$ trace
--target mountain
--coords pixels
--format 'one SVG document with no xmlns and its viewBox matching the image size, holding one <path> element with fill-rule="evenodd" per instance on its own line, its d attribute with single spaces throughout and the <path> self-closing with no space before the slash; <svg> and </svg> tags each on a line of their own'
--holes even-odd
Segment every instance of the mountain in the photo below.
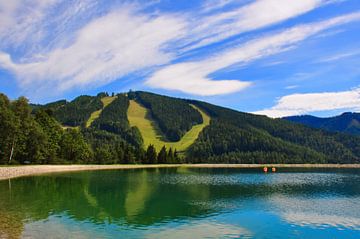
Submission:
<svg viewBox="0 0 360 239">
<path fill-rule="evenodd" d="M 96 96 L 80 96 L 71 101 L 62 100 L 43 105 L 29 105 L 26 99 L 22 97 L 12 102 L 4 95 L 0 93 L 0 143 L 0 163 L 69 163 L 180 163 L 184 162 L 192 163 L 360 163 L 360 137 L 312 128 L 282 119 L 273 119 L 263 116 L 240 112 L 230 109 L 195 100 L 175 98 L 142 91 L 114 94 L 101 93 Z"/>
<path fill-rule="evenodd" d="M 334 132 L 341 132 L 354 135 L 360 135 L 360 113 L 353 113 L 347 112 L 338 116 L 326 118 L 321 118 L 309 115 L 297 116 L 285 117 L 284 119 L 312 127 Z"/>
</svg>

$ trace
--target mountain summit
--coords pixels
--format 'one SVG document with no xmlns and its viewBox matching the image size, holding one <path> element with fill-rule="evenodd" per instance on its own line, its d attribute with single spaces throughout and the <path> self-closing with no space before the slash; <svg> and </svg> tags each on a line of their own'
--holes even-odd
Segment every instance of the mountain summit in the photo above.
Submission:
<svg viewBox="0 0 360 239">
<path fill-rule="evenodd" d="M 341 132 L 350 134 L 355 135 L 360 135 L 360 113 L 355 113 L 347 112 L 337 116 L 325 118 L 322 118 L 309 115 L 297 116 L 285 117 L 284 119 L 312 127 L 334 132 Z"/>
</svg>

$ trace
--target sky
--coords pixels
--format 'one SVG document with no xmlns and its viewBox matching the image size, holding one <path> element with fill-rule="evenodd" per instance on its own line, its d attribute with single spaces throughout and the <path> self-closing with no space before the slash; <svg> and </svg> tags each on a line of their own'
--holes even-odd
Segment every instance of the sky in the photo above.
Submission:
<svg viewBox="0 0 360 239">
<path fill-rule="evenodd" d="M 143 90 L 176 97 L 196 99 L 246 112 L 276 117 L 309 114 L 324 117 L 336 115 L 347 111 L 360 112 L 360 0 L 238 0 L 114 0 L 110 1 L 80 0 L 0 0 L 0 91 L 13 99 L 24 95 L 34 103 L 45 103 L 61 99 L 71 100 L 79 95 L 95 95 L 99 92 L 126 92 L 130 90 Z"/>
</svg>

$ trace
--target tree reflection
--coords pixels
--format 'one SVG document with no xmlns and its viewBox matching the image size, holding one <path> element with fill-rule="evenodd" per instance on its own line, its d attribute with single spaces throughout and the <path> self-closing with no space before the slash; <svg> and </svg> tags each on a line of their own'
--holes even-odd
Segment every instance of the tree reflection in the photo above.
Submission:
<svg viewBox="0 0 360 239">
<path fill-rule="evenodd" d="M 46 219 L 51 215 L 64 215 L 78 221 L 85 221 L 97 224 L 109 223 L 121 226 L 140 227 L 173 220 L 206 216 L 224 209 L 211 202 L 226 201 L 237 201 L 249 198 L 265 198 L 274 194 L 290 195 L 295 196 L 308 193 L 313 195 L 328 193 L 329 187 L 332 193 L 354 196 L 359 194 L 359 186 L 352 183 L 351 176 L 342 175 L 338 176 L 321 174 L 312 177 L 323 177 L 322 182 L 307 180 L 300 181 L 307 176 L 298 174 L 299 182 L 293 174 L 275 176 L 258 174 L 245 174 L 239 176 L 239 171 L 203 169 L 199 170 L 182 168 L 163 168 L 161 169 L 147 169 L 82 172 L 20 178 L 12 180 L 10 185 L 8 181 L 0 181 L 0 238 L 20 238 L 25 223 Z"/>
</svg>

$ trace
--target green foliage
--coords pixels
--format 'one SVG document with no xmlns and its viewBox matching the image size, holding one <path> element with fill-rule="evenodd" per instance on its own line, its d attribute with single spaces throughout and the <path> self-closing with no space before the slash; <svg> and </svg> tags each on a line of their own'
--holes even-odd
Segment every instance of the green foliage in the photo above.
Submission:
<svg viewBox="0 0 360 239">
<path fill-rule="evenodd" d="M 148 113 L 148 109 L 144 107 L 135 101 L 130 99 L 129 109 L 128 107 L 127 115 L 130 125 L 137 128 L 141 134 L 144 148 L 151 144 L 159 151 L 164 145 L 169 148 L 175 148 L 183 152 L 187 149 L 193 144 L 198 137 L 200 133 L 210 122 L 210 117 L 204 113 L 201 109 L 197 108 L 195 109 L 199 111 L 203 118 L 203 123 L 193 126 L 179 141 L 175 142 L 170 142 L 165 139 L 162 134 L 161 131 L 157 125 L 156 121 L 151 118 Z"/>
<path fill-rule="evenodd" d="M 198 139 L 189 150 L 187 154 L 188 161 L 200 161 L 200 162 L 213 160 L 216 162 L 256 162 L 261 163 L 266 159 L 267 162 L 289 163 L 323 163 L 327 162 L 331 163 L 358 162 L 360 157 L 359 150 L 360 138 L 350 140 L 349 136 L 343 135 L 340 137 L 328 132 L 313 129 L 303 126 L 291 123 L 285 120 L 277 119 L 271 119 L 267 117 L 243 113 L 221 107 L 216 106 L 203 102 L 193 101 L 191 102 L 208 112 L 213 119 L 209 127 L 205 128 Z M 259 158 L 255 158 L 259 155 L 263 155 Z"/>
<path fill-rule="evenodd" d="M 197 124 L 201 124 L 203 121 L 201 114 L 195 109 L 189 105 L 189 103 L 183 100 L 154 94 L 145 92 L 136 92 L 136 99 L 142 104 L 150 110 L 153 118 L 157 121 L 160 128 L 169 141 L 179 141 L 184 134 L 191 129 L 191 127 Z M 135 96 L 131 95 L 132 99 Z"/>
<path fill-rule="evenodd" d="M 65 100 L 61 100 L 53 102 L 52 102 L 44 105 L 42 108 L 49 109 L 53 111 L 55 111 L 62 107 L 64 107 L 67 103 L 67 101 Z"/>
<path fill-rule="evenodd" d="M 95 160 L 89 163 L 108 164 L 116 164 L 137 163 L 141 163 L 143 159 L 144 149 L 135 147 L 126 141 L 119 135 L 111 133 L 106 131 L 93 128 L 86 128 L 81 131 L 86 140 L 91 146 L 95 153 Z M 108 151 L 104 154 L 104 150 Z"/>
<path fill-rule="evenodd" d="M 167 147 L 163 146 L 160 151 L 157 157 L 157 162 L 160 164 L 166 163 L 167 161 L 167 153 L 166 148 Z"/>
<path fill-rule="evenodd" d="M 60 154 L 63 159 L 65 159 L 71 163 L 75 163 L 73 164 L 80 163 L 89 162 L 89 159 L 93 158 L 93 153 L 89 145 L 87 144 L 82 135 L 78 130 L 74 129 L 67 129 L 64 133 L 60 141 Z"/>
<path fill-rule="evenodd" d="M 4 94 L 0 94 L 0 150 L 0 164 L 3 164 L 8 163 L 10 156 L 12 147 L 15 142 L 16 136 L 17 131 L 19 127 L 19 122 L 12 109 L 11 110 L 11 105 L 9 100 Z"/>
<path fill-rule="evenodd" d="M 128 98 L 124 95 L 119 94 L 116 99 L 111 102 L 108 106 L 103 109 L 99 117 L 92 123 L 92 127 L 110 132 L 121 136 L 125 140 L 138 147 L 142 145 L 142 140 L 141 135 L 137 128 L 133 127 L 130 127 L 127 117 L 127 110 L 129 106 L 129 102 Z"/>
<path fill-rule="evenodd" d="M 63 132 L 60 125 L 59 124 L 48 112 L 43 110 L 40 110 L 36 112 L 35 116 L 35 120 L 40 126 L 43 132 L 45 133 L 46 137 L 46 157 L 44 163 L 57 163 L 58 161 L 58 155 L 60 148 L 60 147 L 59 143 L 62 137 L 63 133 Z"/>
<path fill-rule="evenodd" d="M 91 114 L 93 112 L 102 108 L 103 105 L 101 101 L 101 97 L 84 96 L 80 96 L 70 102 L 60 107 L 54 108 L 54 115 L 57 120 L 63 125 L 75 127 L 76 126 L 84 126 Z"/>
<path fill-rule="evenodd" d="M 153 145 L 149 145 L 147 149 L 146 154 L 145 163 L 147 163 L 152 164 L 157 163 L 157 155 L 155 147 Z"/>
</svg>

